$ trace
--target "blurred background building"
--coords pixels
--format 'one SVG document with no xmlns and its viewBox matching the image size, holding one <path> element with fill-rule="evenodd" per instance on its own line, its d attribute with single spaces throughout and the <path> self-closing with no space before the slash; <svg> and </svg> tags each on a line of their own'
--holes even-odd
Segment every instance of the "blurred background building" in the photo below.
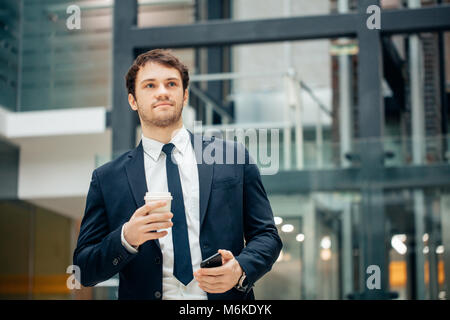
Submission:
<svg viewBox="0 0 450 320">
<path fill-rule="evenodd" d="M 448 132 L 450 80 L 450 1 L 428 0 L 281 0 L 132 0 L 128 1 L 2 0 L 0 4 L 0 262 L 0 299 L 117 299 L 118 276 L 94 287 L 71 291 L 66 284 L 85 204 L 92 170 L 136 145 L 141 137 L 138 117 L 128 108 L 124 76 L 136 55 L 152 48 L 171 48 L 190 68 L 191 79 L 189 104 L 182 113 L 186 126 L 192 130 L 195 120 L 202 122 L 204 131 L 213 130 L 219 134 L 231 129 L 279 130 L 279 144 L 269 144 L 271 152 L 279 155 L 279 171 L 275 174 L 262 176 L 285 247 L 272 270 L 255 285 L 257 299 L 450 299 L 450 137 Z M 75 3 L 81 11 L 80 29 L 69 29 L 67 8 Z M 366 12 L 371 4 L 381 7 L 381 29 L 370 29 L 366 22 L 376 11 Z M 248 137 L 244 141 L 262 168 L 267 165 L 258 155 L 261 142 Z M 380 268 L 380 289 L 372 289 L 366 285 L 374 265 Z"/>
</svg>

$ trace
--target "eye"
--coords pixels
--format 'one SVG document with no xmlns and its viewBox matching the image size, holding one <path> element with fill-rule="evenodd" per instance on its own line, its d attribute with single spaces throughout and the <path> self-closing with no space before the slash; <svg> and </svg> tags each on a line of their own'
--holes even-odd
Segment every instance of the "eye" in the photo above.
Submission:
<svg viewBox="0 0 450 320">
<path fill-rule="evenodd" d="M 172 81 L 170 83 L 169 81 L 169 86 L 172 87 L 176 86 L 176 83 Z"/>
<path fill-rule="evenodd" d="M 153 88 L 154 88 L 154 84 L 150 83 L 148 84 L 144 87 Z"/>
</svg>

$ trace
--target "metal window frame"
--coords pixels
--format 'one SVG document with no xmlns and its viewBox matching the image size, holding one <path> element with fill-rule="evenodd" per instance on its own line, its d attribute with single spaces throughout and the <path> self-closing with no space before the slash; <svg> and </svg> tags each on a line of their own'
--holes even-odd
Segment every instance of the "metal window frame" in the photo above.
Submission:
<svg viewBox="0 0 450 320">
<path fill-rule="evenodd" d="M 361 138 L 379 138 L 382 134 L 383 117 L 381 113 L 383 104 L 381 97 L 381 86 L 382 68 L 380 59 L 373 60 L 373 52 L 381 50 L 381 36 L 395 34 L 450 30 L 450 5 L 444 5 L 414 9 L 404 9 L 381 11 L 381 30 L 368 30 L 365 23 L 368 16 L 364 10 L 354 13 L 243 21 L 219 20 L 194 24 L 146 28 L 137 28 L 137 0 L 116 1 L 114 8 L 113 69 L 113 103 L 110 121 L 113 133 L 113 154 L 118 154 L 135 146 L 135 130 L 138 118 L 136 114 L 128 109 L 127 93 L 124 87 L 124 76 L 135 57 L 135 52 L 158 47 L 166 47 L 175 48 L 241 44 L 335 38 L 340 37 L 353 37 L 358 40 L 360 65 L 358 84 L 360 100 L 359 107 L 359 119 L 361 126 Z M 384 154 L 379 147 L 375 155 L 373 151 L 360 153 L 366 157 L 362 161 L 362 169 L 373 159 L 379 165 L 382 161 Z M 442 172 L 441 166 L 433 166 L 428 170 L 436 170 L 432 177 L 445 177 L 450 184 L 450 175 Z M 317 176 L 317 181 L 325 179 L 321 171 L 307 170 L 309 177 Z M 377 0 L 360 0 L 360 8 L 365 8 L 373 4 L 380 4 Z M 335 181 L 332 173 L 328 185 L 334 185 L 338 190 L 343 181 Z M 396 184 L 395 176 L 385 175 L 392 185 Z M 284 184 L 285 190 L 275 189 L 280 192 L 289 192 L 291 184 Z M 310 184 L 306 183 L 300 189 L 304 190 L 314 190 Z M 351 179 L 344 184 L 352 186 Z M 415 186 L 413 178 L 410 186 Z M 346 168 L 336 170 L 345 172 Z M 293 173 L 301 176 L 303 173 Z"/>
</svg>

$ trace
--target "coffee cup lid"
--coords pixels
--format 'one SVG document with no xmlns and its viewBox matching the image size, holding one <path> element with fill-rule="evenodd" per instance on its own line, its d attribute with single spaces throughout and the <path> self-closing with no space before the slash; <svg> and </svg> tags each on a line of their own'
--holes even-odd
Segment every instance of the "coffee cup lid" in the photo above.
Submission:
<svg viewBox="0 0 450 320">
<path fill-rule="evenodd" d="M 145 199 L 161 199 L 163 200 L 170 199 L 171 201 L 172 197 L 170 192 L 147 192 L 144 198 Z"/>
<path fill-rule="evenodd" d="M 171 196 L 171 193 L 169 192 L 146 192 L 146 196 Z"/>
</svg>

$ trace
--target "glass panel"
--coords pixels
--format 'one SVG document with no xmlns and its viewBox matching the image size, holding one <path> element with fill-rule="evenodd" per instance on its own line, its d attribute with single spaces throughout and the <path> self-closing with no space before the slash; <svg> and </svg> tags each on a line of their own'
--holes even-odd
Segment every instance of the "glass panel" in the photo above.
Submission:
<svg viewBox="0 0 450 320">
<path fill-rule="evenodd" d="M 448 295 L 448 280 L 450 269 L 448 253 L 450 225 L 448 219 L 450 215 L 450 194 L 448 189 L 408 189 L 404 190 L 387 191 L 385 195 L 385 201 L 388 230 L 387 239 L 391 245 L 389 253 L 389 282 L 391 290 L 399 293 L 399 299 L 445 299 Z"/>
<path fill-rule="evenodd" d="M 111 79 L 111 40 L 112 12 L 111 8 L 95 5 L 84 7 L 80 6 L 80 29 L 69 29 L 70 15 L 66 13 L 69 5 L 66 1 L 24 1 L 23 16 L 23 42 L 21 78 L 21 98 L 18 111 L 85 107 L 110 105 Z"/>
<path fill-rule="evenodd" d="M 315 192 L 310 194 L 274 195 L 269 196 L 280 236 L 283 242 L 283 248 L 282 253 L 270 272 L 255 285 L 255 295 L 260 299 L 342 299 L 357 288 L 357 280 L 358 261 L 356 256 L 358 245 L 355 231 L 357 227 L 355 220 L 361 200 L 358 193 L 348 193 L 344 192 L 328 193 Z"/>
<path fill-rule="evenodd" d="M 383 39 L 383 52 L 385 81 L 383 82 L 385 110 L 385 150 L 388 154 L 385 165 L 392 166 L 406 165 L 437 164 L 447 163 L 450 159 L 450 143 L 448 133 L 449 111 L 445 106 L 448 102 L 448 81 L 450 72 L 440 65 L 444 64 L 448 65 L 445 60 L 445 52 L 449 50 L 449 33 L 420 33 L 411 35 L 398 35 Z"/>
<path fill-rule="evenodd" d="M 317 0 L 313 1 L 303 0 L 264 1 L 254 0 L 233 0 L 233 19 L 238 20 L 251 20 L 276 18 L 319 15 L 324 15 L 338 12 L 338 1 L 334 0 Z M 356 0 L 349 0 L 347 6 L 346 12 L 352 12 L 356 11 Z"/>
<path fill-rule="evenodd" d="M 388 137 L 384 139 L 384 150 L 386 154 L 385 161 L 385 165 L 389 167 L 396 167 L 418 165 L 433 165 L 450 163 L 450 159 L 449 152 L 443 150 L 450 150 L 450 135 L 439 135 L 435 136 L 427 137 L 424 139 L 411 138 L 398 136 L 394 137 Z M 418 144 L 423 144 L 426 151 L 425 158 L 423 162 L 414 162 L 413 151 L 416 150 Z"/>
<path fill-rule="evenodd" d="M 17 88 L 18 80 L 18 67 L 19 61 L 18 57 L 19 47 L 20 6 L 20 2 L 12 0 L 5 0 L 0 3 L 0 106 L 13 111 L 16 109 Z"/>
<path fill-rule="evenodd" d="M 144 27 L 163 26 L 181 24 L 190 24 L 195 22 L 195 7 L 196 5 L 194 0 L 168 0 L 164 1 L 156 0 L 140 0 L 138 3 L 138 27 Z"/>
<path fill-rule="evenodd" d="M 78 6 L 82 15 L 80 22 L 80 29 L 69 29 L 67 25 L 70 17 L 66 12 L 69 5 L 66 1 L 60 0 L 54 1 L 46 0 L 38 3 L 31 1 L 24 1 L 23 12 L 23 33 L 22 64 L 20 74 L 21 79 L 18 111 L 104 106 L 109 107 L 111 103 L 112 23 L 113 1 L 76 1 L 72 3 Z M 138 18 L 140 28 L 158 25 L 188 23 L 192 21 L 193 7 L 193 1 L 173 1 L 165 3 L 158 1 L 139 1 Z M 187 50 L 175 50 L 185 62 L 193 68 L 193 55 Z"/>
<path fill-rule="evenodd" d="M 283 252 L 270 273 L 256 284 L 255 293 L 260 299 L 347 299 L 349 294 L 364 291 L 368 276 L 361 259 L 364 252 L 361 215 L 361 197 L 359 193 L 334 192 L 328 193 L 295 194 L 287 196 L 271 195 L 270 199 L 278 228 L 284 244 Z M 445 299 L 448 294 L 448 283 L 450 255 L 446 249 L 450 244 L 450 227 L 448 219 L 450 212 L 450 194 L 448 189 L 430 189 L 420 190 L 407 189 L 384 192 L 384 207 L 386 218 L 385 242 L 387 246 L 387 253 L 388 270 L 382 271 L 387 273 L 389 291 L 397 295 L 397 299 Z M 375 250 L 384 243 L 373 243 L 366 250 Z"/>
</svg>

